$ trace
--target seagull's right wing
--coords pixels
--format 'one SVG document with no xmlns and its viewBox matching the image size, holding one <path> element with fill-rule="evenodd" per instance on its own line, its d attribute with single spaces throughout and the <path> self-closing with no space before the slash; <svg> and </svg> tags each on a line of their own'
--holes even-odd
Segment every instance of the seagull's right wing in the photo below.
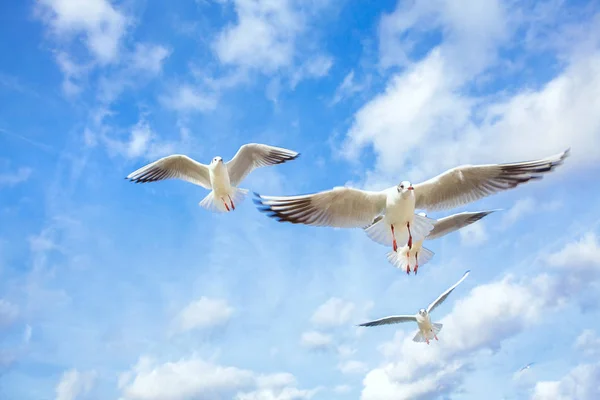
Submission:
<svg viewBox="0 0 600 400">
<path fill-rule="evenodd" d="M 399 315 L 397 316 L 391 316 L 372 321 L 357 325 L 360 326 L 369 327 L 383 325 L 394 324 L 406 322 L 415 322 L 417 321 L 415 316 L 407 315 Z"/>
<path fill-rule="evenodd" d="M 461 279 L 448 289 L 429 305 L 427 309 L 427 313 L 431 313 L 434 309 L 444 302 L 453 290 L 469 275 L 470 271 L 471 270 L 467 270 Z"/>
<path fill-rule="evenodd" d="M 474 223 L 493 212 L 498 210 L 489 210 L 491 211 L 473 212 L 465 212 L 459 213 L 446 217 L 440 219 L 435 222 L 433 230 L 427 235 L 426 240 L 432 240 L 441 237 Z"/>
<path fill-rule="evenodd" d="M 425 209 L 429 211 L 440 210 L 458 207 L 496 193 L 514 188 L 531 180 L 541 179 L 543 175 L 553 170 L 562 163 L 569 154 L 569 148 L 562 153 L 541 159 L 530 161 L 500 164 L 474 165 L 464 165 L 450 169 L 443 173 L 424 182 L 414 185 L 415 209 Z"/>
<path fill-rule="evenodd" d="M 177 155 L 177 154 L 162 158 L 139 169 L 130 174 L 125 178 L 134 182 L 139 183 L 153 182 L 161 180 L 172 179 L 181 179 L 200 186 L 210 190 L 212 187 L 210 181 L 208 166 L 200 163 L 184 155 Z"/>
<path fill-rule="evenodd" d="M 315 226 L 325 226 L 349 228 L 358 227 L 365 227 L 371 223 L 375 217 L 385 210 L 387 196 L 386 191 L 374 192 L 345 187 L 337 187 L 333 189 L 312 194 L 293 196 L 263 196 L 256 193 L 255 203 L 259 205 L 258 209 L 281 222 L 297 223 Z"/>
</svg>

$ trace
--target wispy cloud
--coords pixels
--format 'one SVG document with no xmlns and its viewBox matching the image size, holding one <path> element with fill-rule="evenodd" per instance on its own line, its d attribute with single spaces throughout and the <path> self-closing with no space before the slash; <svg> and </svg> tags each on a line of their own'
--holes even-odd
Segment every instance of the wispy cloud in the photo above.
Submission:
<svg viewBox="0 0 600 400">
<path fill-rule="evenodd" d="M 209 328 L 224 324 L 230 319 L 234 310 L 224 299 L 213 299 L 202 296 L 199 300 L 191 302 L 177 315 L 176 322 L 179 330 L 183 332 L 192 330 Z"/>
<path fill-rule="evenodd" d="M 12 172 L 8 172 L 0 173 L 0 187 L 4 186 L 11 187 L 24 182 L 28 180 L 32 173 L 32 169 L 25 167 L 19 167 L 16 171 Z"/>
</svg>

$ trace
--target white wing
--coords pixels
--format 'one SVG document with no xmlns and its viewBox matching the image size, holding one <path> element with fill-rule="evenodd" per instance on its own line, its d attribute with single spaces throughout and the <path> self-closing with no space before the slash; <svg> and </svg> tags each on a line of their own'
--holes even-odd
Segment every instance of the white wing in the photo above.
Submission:
<svg viewBox="0 0 600 400">
<path fill-rule="evenodd" d="M 429 305 L 427 309 L 427 313 L 431 313 L 434 309 L 444 302 L 446 299 L 455 288 L 469 275 L 470 271 L 469 269 L 468 271 L 466 271 L 462 278 L 451 287 L 448 289 L 434 301 Z"/>
<path fill-rule="evenodd" d="M 382 213 L 385 208 L 387 196 L 386 191 L 374 192 L 345 187 L 336 187 L 330 190 L 305 195 L 280 197 L 270 196 L 262 196 L 256 193 L 255 203 L 259 204 L 259 210 L 281 222 L 297 223 L 315 226 L 325 226 L 351 228 L 356 227 L 364 227 L 370 224 L 376 216 Z"/>
<path fill-rule="evenodd" d="M 491 211 L 473 212 L 463 212 L 439 219 L 435 223 L 433 229 L 426 238 L 428 240 L 432 240 L 443 236 L 460 229 L 480 220 L 484 217 L 498 210 L 489 210 Z"/>
<path fill-rule="evenodd" d="M 561 153 L 542 159 L 532 161 L 502 164 L 474 165 L 464 165 L 449 170 L 420 184 L 414 185 L 417 209 L 425 209 L 429 211 L 453 208 L 475 201 L 489 195 L 505 190 L 511 189 L 530 180 L 541 179 L 543 174 L 551 171 L 563 163 L 564 159 L 569 155 L 569 149 Z"/>
<path fill-rule="evenodd" d="M 408 315 L 400 315 L 398 316 L 391 316 L 372 321 L 358 325 L 359 326 L 363 326 L 367 327 L 383 325 L 400 323 L 407 322 L 416 322 L 416 317 Z"/>
<path fill-rule="evenodd" d="M 299 155 L 299 153 L 282 148 L 261 144 L 252 143 L 241 146 L 235 156 L 226 164 L 228 170 L 231 185 L 236 186 L 254 169 L 260 167 L 283 163 L 287 161 L 296 159 Z"/>
<path fill-rule="evenodd" d="M 176 154 L 162 158 L 139 169 L 130 174 L 125 178 L 137 183 L 141 183 L 152 182 L 169 179 L 181 179 L 200 186 L 210 190 L 211 186 L 208 166 L 200 163 L 184 155 L 180 155 Z"/>
</svg>

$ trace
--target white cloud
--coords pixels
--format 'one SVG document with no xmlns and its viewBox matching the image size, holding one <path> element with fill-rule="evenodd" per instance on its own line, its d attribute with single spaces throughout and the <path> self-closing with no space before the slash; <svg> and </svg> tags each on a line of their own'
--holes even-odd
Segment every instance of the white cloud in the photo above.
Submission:
<svg viewBox="0 0 600 400">
<path fill-rule="evenodd" d="M 0 328 L 6 327 L 12 324 L 19 314 L 19 309 L 16 305 L 11 303 L 4 299 L 0 299 Z"/>
<path fill-rule="evenodd" d="M 192 112 L 190 111 L 206 112 L 214 110 L 217 105 L 217 99 L 215 94 L 209 93 L 202 93 L 199 89 L 185 83 L 184 85 L 178 86 L 173 92 L 168 95 L 163 97 L 160 101 L 167 107 L 182 112 Z"/>
<path fill-rule="evenodd" d="M 546 290 L 558 298 L 566 298 L 584 291 L 589 287 L 596 288 L 599 286 L 600 274 L 600 244 L 595 233 L 589 232 L 576 241 L 567 244 L 560 250 L 556 252 L 548 254 L 544 258 L 548 265 L 564 274 L 564 279 L 557 281 L 550 280 L 546 286 Z M 591 290 L 594 294 L 597 291 Z"/>
<path fill-rule="evenodd" d="M 348 322 L 353 315 L 353 311 L 355 310 L 355 306 L 353 302 L 348 302 L 338 298 L 332 297 L 317 308 L 312 317 L 311 321 L 313 324 L 327 327 L 343 325 Z"/>
<path fill-rule="evenodd" d="M 296 383 L 295 378 L 290 374 L 282 373 L 262 375 L 246 370 L 233 367 L 225 367 L 208 362 L 196 357 L 159 364 L 149 358 L 141 358 L 135 367 L 121 376 L 119 386 L 122 390 L 123 400 L 185 400 L 193 398 L 221 399 L 228 398 L 239 400 L 293 400 L 310 399 L 317 390 L 300 390 L 295 387 Z"/>
<path fill-rule="evenodd" d="M 221 62 L 225 64 L 232 64 L 260 70 L 269 73 L 281 68 L 290 66 L 294 56 L 296 35 L 303 29 L 301 17 L 294 8 L 292 0 L 285 0 L 276 2 L 264 0 L 251 1 L 247 0 L 232 0 L 234 5 L 238 20 L 236 24 L 228 26 L 218 37 L 214 45 L 215 50 Z"/>
<path fill-rule="evenodd" d="M 550 381 L 538 382 L 534 389 L 532 400 L 569 400 L 573 399 L 582 400 L 594 400 L 600 398 L 600 385 L 597 383 L 600 382 L 600 363 L 594 364 L 585 364 L 579 365 L 569 372 L 568 374 L 558 381 Z"/>
<path fill-rule="evenodd" d="M 326 334 L 316 331 L 310 331 L 302 333 L 300 341 L 301 345 L 311 350 L 321 350 L 330 348 L 333 342 L 333 339 L 331 335 Z"/>
<path fill-rule="evenodd" d="M 577 267 L 597 271 L 600 267 L 600 245 L 596 233 L 589 232 L 577 241 L 569 243 L 562 249 L 555 253 L 550 254 L 547 258 L 547 262 L 551 265 L 560 268 L 567 268 L 572 269 Z"/>
<path fill-rule="evenodd" d="M 364 373 L 368 369 L 365 363 L 355 360 L 348 360 L 342 362 L 338 364 L 338 369 L 344 374 L 357 374 Z"/>
<path fill-rule="evenodd" d="M 352 387 L 348 385 L 338 385 L 333 388 L 333 392 L 337 394 L 344 394 L 350 392 L 352 389 Z"/>
<path fill-rule="evenodd" d="M 355 80 L 355 73 L 352 69 L 344 78 L 340 85 L 337 87 L 330 105 L 335 105 L 344 99 L 351 96 L 355 93 L 359 92 L 364 89 L 367 85 L 365 84 L 358 84 Z"/>
<path fill-rule="evenodd" d="M 6 172 L 0 174 L 0 187 L 5 186 L 11 187 L 24 182 L 28 180 L 32 172 L 31 168 L 24 167 L 20 167 L 17 171 L 13 172 Z"/>
<path fill-rule="evenodd" d="M 137 43 L 135 49 L 131 55 L 131 67 L 137 70 L 146 71 L 152 74 L 158 74 L 161 72 L 163 64 L 166 59 L 170 54 L 170 50 L 163 46 L 144 43 Z"/>
<path fill-rule="evenodd" d="M 600 136 L 600 98 L 596 95 L 600 90 L 600 50 L 597 43 L 588 46 L 586 53 L 573 51 L 565 54 L 565 69 L 553 79 L 538 89 L 521 89 L 510 95 L 502 93 L 480 97 L 470 90 L 480 75 L 494 65 L 498 48 L 519 26 L 497 0 L 483 1 L 468 12 L 454 2 L 446 1 L 400 3 L 393 16 L 382 18 L 380 40 L 403 46 L 416 40 L 407 31 L 415 34 L 434 25 L 444 31 L 444 41 L 416 62 L 408 59 L 403 70 L 390 78 L 384 92 L 379 94 L 357 111 L 342 148 L 342 154 L 349 159 L 358 160 L 362 149 L 371 146 L 375 154 L 375 167 L 367 173 L 366 186 L 372 188 L 387 185 L 400 179 L 395 171 L 405 171 L 405 176 L 413 181 L 430 177 L 454 166 L 467 163 L 509 162 L 547 156 L 572 146 L 572 156 L 566 165 L 594 165 L 600 158 L 594 147 Z M 386 54 L 399 58 L 395 52 L 382 49 L 382 59 Z"/>
<path fill-rule="evenodd" d="M 423 351 L 422 344 L 412 342 L 413 328 L 405 334 L 399 331 L 393 340 L 381 346 L 381 352 L 390 362 L 369 372 L 364 379 L 364 387 L 361 398 L 365 400 L 398 399 L 420 399 L 429 398 L 435 393 L 439 394 L 442 386 L 448 390 L 459 384 L 461 377 L 460 373 L 466 369 L 472 358 L 480 351 L 497 349 L 503 341 L 538 321 L 541 310 L 550 305 L 546 298 L 539 295 L 537 285 L 515 282 L 510 276 L 503 280 L 475 287 L 463 298 L 456 301 L 451 313 L 442 319 L 432 318 L 444 324 L 438 342 Z"/>
<path fill-rule="evenodd" d="M 596 357 L 600 356 L 600 338 L 595 331 L 590 329 L 586 329 L 576 339 L 574 347 L 581 352 L 586 355 L 592 357 Z"/>
<path fill-rule="evenodd" d="M 463 227 L 459 232 L 461 240 L 461 244 L 465 246 L 477 246 L 487 241 L 488 237 L 485 227 L 482 221 Z"/>
<path fill-rule="evenodd" d="M 225 300 L 219 299 L 214 299 L 202 297 L 198 300 L 190 303 L 180 312 L 176 319 L 179 330 L 183 332 L 195 329 L 204 329 L 222 325 L 229 321 L 234 311 L 234 310 Z"/>
<path fill-rule="evenodd" d="M 152 160 L 174 153 L 176 143 L 168 141 L 161 140 L 157 133 L 153 131 L 149 123 L 142 118 L 130 129 L 127 140 L 120 140 L 110 137 L 100 129 L 100 134 L 97 133 L 92 136 L 91 131 L 87 134 L 93 138 L 92 142 L 88 140 L 88 143 L 93 144 L 95 140 L 100 139 L 107 147 L 110 152 L 115 153 L 129 159 L 133 159 L 142 158 L 148 160 Z"/>
<path fill-rule="evenodd" d="M 84 395 L 90 392 L 94 384 L 96 378 L 96 374 L 94 371 L 84 372 L 79 372 L 75 368 L 64 373 L 56 388 L 56 400 L 76 400 L 79 396 Z"/>
<path fill-rule="evenodd" d="M 107 0 L 91 0 L 84 2 L 76 0 L 38 0 L 38 11 L 42 19 L 50 25 L 55 34 L 70 37 L 77 34 L 83 34 L 88 48 L 98 61 L 105 63 L 115 61 L 118 55 L 121 39 L 125 32 L 127 22 L 127 18 Z"/>
<path fill-rule="evenodd" d="M 586 275 L 589 279 L 582 279 L 581 274 L 573 270 L 574 264 L 565 264 L 568 260 L 597 268 L 597 242 L 594 235 L 588 233 L 583 239 L 567 244 L 564 248 L 548 258 L 557 266 L 549 273 L 543 273 L 533 277 L 526 277 L 518 281 L 510 275 L 498 281 L 477 286 L 462 298 L 455 301 L 452 311 L 439 321 L 444 325 L 438 341 L 423 353 L 421 344 L 412 342 L 414 330 L 407 332 L 397 331 L 393 340 L 380 346 L 380 350 L 388 362 L 368 372 L 364 380 L 362 400 L 401 399 L 422 399 L 453 390 L 460 384 L 471 364 L 481 353 L 498 350 L 503 342 L 539 322 L 545 313 L 574 300 L 577 293 L 598 284 L 600 275 Z M 580 337 L 581 342 L 590 342 L 590 334 Z M 558 383 L 540 386 L 542 391 Z M 576 277 L 576 286 L 569 282 L 572 276 Z"/>
<path fill-rule="evenodd" d="M 506 228 L 512 225 L 527 215 L 537 211 L 553 211 L 560 207 L 561 203 L 558 201 L 553 201 L 545 203 L 540 203 L 531 197 L 527 197 L 517 200 L 515 203 L 504 215 L 501 224 L 501 228 Z"/>
<path fill-rule="evenodd" d="M 330 69 L 333 64 L 333 60 L 330 56 L 320 55 L 309 59 L 304 63 L 293 73 L 290 84 L 293 89 L 301 80 L 307 78 L 319 78 L 323 77 L 327 75 Z"/>
</svg>

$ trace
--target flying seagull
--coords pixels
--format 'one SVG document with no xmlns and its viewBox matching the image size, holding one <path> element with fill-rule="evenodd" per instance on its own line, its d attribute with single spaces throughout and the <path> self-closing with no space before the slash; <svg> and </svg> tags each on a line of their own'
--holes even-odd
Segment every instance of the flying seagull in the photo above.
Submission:
<svg viewBox="0 0 600 400">
<path fill-rule="evenodd" d="M 519 373 L 531 368 L 531 366 L 535 364 L 536 363 L 532 362 L 523 367 L 518 371 Z"/>
<path fill-rule="evenodd" d="M 423 240 L 433 227 L 431 220 L 425 217 L 414 215 L 415 209 L 434 211 L 454 208 L 473 202 L 489 195 L 513 188 L 528 181 L 541 179 L 544 174 L 553 170 L 562 163 L 569 153 L 569 148 L 562 153 L 538 160 L 503 164 L 465 165 L 454 168 L 426 181 L 413 186 L 409 181 L 402 181 L 399 185 L 380 191 L 368 191 L 345 187 L 336 187 L 330 190 L 310 194 L 293 196 L 264 196 L 254 192 L 259 210 L 281 222 L 299 223 L 308 225 L 352 228 L 369 226 L 377 216 L 382 215 L 382 219 L 370 227 L 372 234 L 385 239 L 386 244 L 392 243 L 394 252 L 398 249 L 396 235 L 398 228 L 402 229 L 402 240 L 404 244 L 404 234 L 408 236 L 408 247 L 412 248 L 413 241 Z"/>
<path fill-rule="evenodd" d="M 286 149 L 262 144 L 251 143 L 243 145 L 229 162 L 224 163 L 222 158 L 218 156 L 213 158 L 209 165 L 202 164 L 185 155 L 175 154 L 162 158 L 131 173 L 126 178 L 133 182 L 140 183 L 152 182 L 174 178 L 184 180 L 212 191 L 198 204 L 208 210 L 219 212 L 227 212 L 235 210 L 235 205 L 243 200 L 249 190 L 237 187 L 253 169 L 260 167 L 281 164 L 297 158 L 299 153 Z"/>
<path fill-rule="evenodd" d="M 425 341 L 428 345 L 431 339 L 438 340 L 437 335 L 442 329 L 443 324 L 439 323 L 432 323 L 430 317 L 430 313 L 437 307 L 445 301 L 450 294 L 469 274 L 471 270 L 467 270 L 464 274 L 462 278 L 442 294 L 425 309 L 420 309 L 416 315 L 403 315 L 391 316 L 365 323 L 358 325 L 368 327 L 406 322 L 416 322 L 419 329 L 413 339 L 414 342 L 421 342 Z"/>
<path fill-rule="evenodd" d="M 416 276 L 419 266 L 428 263 L 434 255 L 432 251 L 422 246 L 423 240 L 414 242 L 411 250 L 406 245 L 396 251 L 392 251 L 387 254 L 387 258 L 390 263 L 399 269 L 404 270 L 410 275 L 411 265 L 413 265 L 413 271 Z M 432 240 L 446 235 L 476 222 L 497 210 L 489 210 L 491 211 L 471 212 L 464 212 L 445 217 L 435 221 L 433 230 L 426 236 L 425 240 Z M 384 245 L 387 243 L 376 240 L 378 238 L 372 239 Z M 371 232 L 366 228 L 367 236 Z M 380 215 L 374 222 L 378 222 L 377 219 L 382 218 Z M 426 216 L 424 212 L 418 215 Z"/>
</svg>

